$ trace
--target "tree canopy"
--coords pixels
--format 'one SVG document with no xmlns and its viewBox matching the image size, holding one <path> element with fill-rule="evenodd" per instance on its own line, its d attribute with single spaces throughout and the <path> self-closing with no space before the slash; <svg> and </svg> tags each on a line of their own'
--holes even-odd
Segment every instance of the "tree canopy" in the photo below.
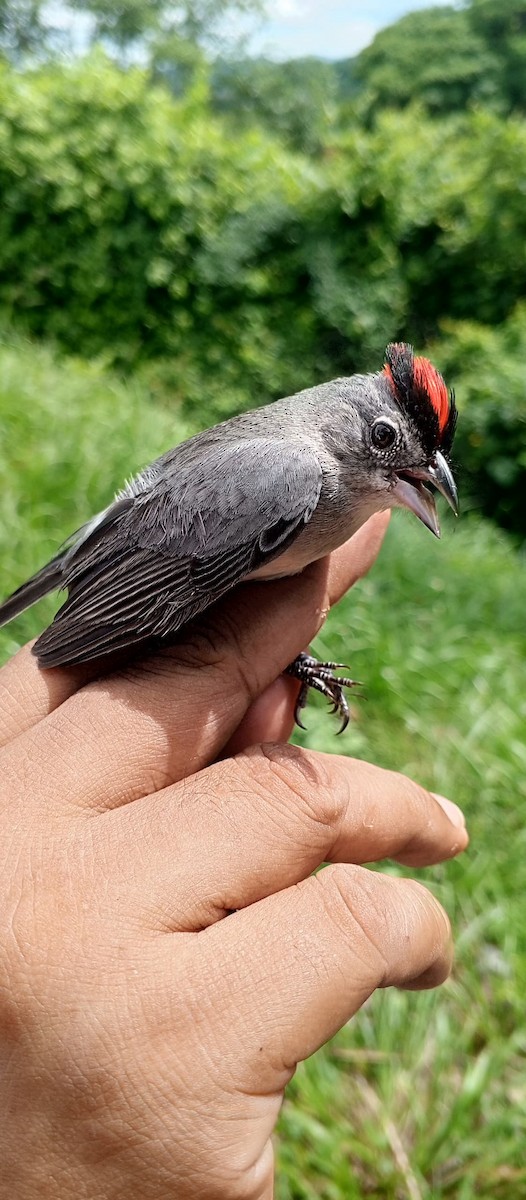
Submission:
<svg viewBox="0 0 526 1200">
<path fill-rule="evenodd" d="M 51 6 L 44 0 L 0 0 L 0 50 L 12 61 L 21 61 L 35 55 L 42 58 L 68 43 L 68 30 L 73 26 L 75 14 L 82 14 L 85 19 L 82 41 L 89 46 L 101 41 L 121 58 L 138 51 L 143 61 L 157 55 L 164 42 L 165 51 L 179 42 L 210 47 L 222 43 L 222 33 L 228 43 L 236 40 L 228 29 L 241 17 L 258 15 L 262 10 L 262 0 L 62 0 L 55 6 Z M 59 16 L 60 33 L 56 27 Z"/>
<path fill-rule="evenodd" d="M 468 12 L 447 6 L 439 6 L 409 13 L 394 24 L 380 31 L 370 46 L 359 55 L 354 65 L 354 78 L 366 90 L 367 112 L 377 112 L 386 107 L 403 107 L 415 100 L 421 101 L 432 114 L 447 114 L 466 107 L 469 102 L 494 103 L 498 94 L 499 62 L 482 33 L 475 33 Z"/>
</svg>

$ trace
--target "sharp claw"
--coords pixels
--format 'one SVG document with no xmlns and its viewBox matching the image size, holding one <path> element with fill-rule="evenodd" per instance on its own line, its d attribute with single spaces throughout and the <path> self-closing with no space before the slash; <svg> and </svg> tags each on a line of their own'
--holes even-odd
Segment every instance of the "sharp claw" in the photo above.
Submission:
<svg viewBox="0 0 526 1200">
<path fill-rule="evenodd" d="M 338 713 L 342 719 L 342 723 L 338 731 L 338 735 L 344 732 L 350 721 L 349 710 L 346 699 L 340 687 L 337 687 L 331 712 L 334 714 Z"/>
<path fill-rule="evenodd" d="M 300 718 L 300 713 L 306 704 L 308 696 L 308 686 L 304 683 L 303 683 L 298 694 L 294 712 L 295 722 L 302 730 L 307 731 L 307 727 L 302 722 Z"/>
<path fill-rule="evenodd" d="M 298 727 L 304 731 L 307 731 L 307 727 L 303 723 L 300 718 L 297 707 L 296 706 L 294 716 L 295 722 Z"/>
<path fill-rule="evenodd" d="M 349 723 L 350 717 L 348 712 L 343 714 L 342 723 L 340 728 L 337 732 L 337 736 L 341 735 L 347 728 Z"/>
</svg>

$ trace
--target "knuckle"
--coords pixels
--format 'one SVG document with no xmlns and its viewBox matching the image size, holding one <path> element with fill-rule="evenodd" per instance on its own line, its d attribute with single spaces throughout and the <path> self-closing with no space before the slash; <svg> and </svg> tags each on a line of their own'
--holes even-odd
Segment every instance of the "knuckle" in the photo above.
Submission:
<svg viewBox="0 0 526 1200">
<path fill-rule="evenodd" d="M 329 865 L 315 877 L 324 890 L 326 902 L 332 916 L 344 921 L 347 928 L 350 918 L 354 921 L 358 921 L 364 932 L 369 936 L 369 928 L 375 928 L 379 917 L 384 919 L 386 904 L 381 894 L 382 889 L 378 887 L 378 875 L 368 870 L 342 863 Z"/>
<path fill-rule="evenodd" d="M 387 971 L 387 961 L 383 946 L 388 920 L 387 906 L 381 890 L 377 885 L 378 876 L 373 872 L 343 864 L 335 864 L 326 867 L 317 875 L 311 877 L 313 884 L 319 885 L 324 914 L 336 930 L 338 937 L 352 944 L 353 951 L 367 966 L 368 970 L 379 983 Z"/>
<path fill-rule="evenodd" d="M 338 780 L 329 766 L 331 760 L 320 754 L 291 745 L 276 743 L 263 743 L 252 755 L 252 769 L 275 796 L 276 785 L 284 797 L 302 818 L 323 829 L 336 832 L 347 807 L 347 799 L 342 788 L 338 786 Z"/>
</svg>

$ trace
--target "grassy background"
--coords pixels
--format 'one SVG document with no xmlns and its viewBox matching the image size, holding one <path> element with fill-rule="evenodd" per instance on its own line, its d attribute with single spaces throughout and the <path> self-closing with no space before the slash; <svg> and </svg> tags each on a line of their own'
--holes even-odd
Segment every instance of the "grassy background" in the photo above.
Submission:
<svg viewBox="0 0 526 1200">
<path fill-rule="evenodd" d="M 526 979 L 526 923 L 524 919 L 526 759 L 525 623 L 526 565 L 505 537 L 473 514 L 457 523 L 446 518 L 441 544 L 404 514 L 395 514 L 381 558 L 373 571 L 333 613 L 316 647 L 323 656 L 351 662 L 354 676 L 365 681 L 367 701 L 354 701 L 355 719 L 346 737 L 335 744 L 333 723 L 321 703 L 311 702 L 307 712 L 309 731 L 298 740 L 309 746 L 348 752 L 406 772 L 460 803 L 466 811 L 473 844 L 461 860 L 421 873 L 449 911 L 456 931 L 457 957 L 453 978 L 436 994 L 379 993 L 326 1049 L 300 1068 L 288 1092 L 281 1120 L 278 1200 L 340 1200 L 371 1195 L 399 1200 L 438 1197 L 526 1197 L 526 1033 L 523 1028 Z M 142 386 L 133 387 L 84 362 L 57 363 L 51 351 L 11 339 L 0 346 L 0 541 L 2 593 L 7 593 L 46 559 L 68 533 L 106 503 L 116 487 L 137 468 L 191 431 L 179 416 L 153 403 Z M 0 633 L 0 653 L 3 659 L 40 628 L 54 609 L 45 602 Z"/>
</svg>

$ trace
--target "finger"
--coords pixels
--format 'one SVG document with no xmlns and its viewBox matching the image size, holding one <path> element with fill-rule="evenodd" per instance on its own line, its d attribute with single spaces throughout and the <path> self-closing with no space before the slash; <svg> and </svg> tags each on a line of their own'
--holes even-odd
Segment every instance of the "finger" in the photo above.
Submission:
<svg viewBox="0 0 526 1200">
<path fill-rule="evenodd" d="M 312 1054 L 354 1015 L 376 988 L 394 985 L 418 990 L 440 984 L 450 972 L 452 954 L 450 928 L 446 914 L 430 893 L 417 882 L 389 877 L 357 866 L 330 866 L 299 884 L 235 913 L 197 936 L 186 964 L 193 991 L 192 1012 L 199 1003 L 199 980 L 204 976 L 200 1021 L 213 1021 L 221 1014 L 222 1067 L 228 1075 L 229 1064 L 240 1088 L 256 1094 L 274 1092 L 285 1085 L 298 1062 Z M 177 942 L 162 938 L 159 952 L 165 961 L 165 975 L 173 976 Z"/>
<path fill-rule="evenodd" d="M 240 723 L 251 703 L 280 673 L 317 631 L 344 582 L 352 582 L 368 563 L 362 535 L 355 565 L 353 544 L 339 552 L 345 562 L 333 568 L 329 559 L 322 560 L 296 578 L 242 586 L 188 633 L 183 644 L 84 687 L 38 725 L 38 749 L 31 730 L 23 747 L 28 761 L 52 757 L 54 768 L 54 800 L 60 805 L 73 801 L 81 807 L 115 807 L 160 789 L 206 765 L 217 756 Z M 379 540 L 375 531 L 374 551 Z"/>
<path fill-rule="evenodd" d="M 346 544 L 329 556 L 329 570 L 328 583 L 331 600 L 331 605 L 335 605 L 344 596 L 351 586 L 368 573 L 374 564 L 379 553 L 390 522 L 390 510 L 373 515 Z"/>
<path fill-rule="evenodd" d="M 287 741 L 295 727 L 295 707 L 299 689 L 299 683 L 290 677 L 282 676 L 271 684 L 269 688 L 255 699 L 222 751 L 222 757 L 231 756 L 257 743 Z M 353 567 L 356 573 L 355 582 L 369 570 L 380 549 L 390 517 L 388 512 L 376 516 L 356 534 L 352 541 L 353 549 Z M 330 558 L 328 584 L 332 608 L 349 588 L 348 569 L 344 553 L 334 553 Z"/>
<path fill-rule="evenodd" d="M 85 668 L 80 667 L 67 669 L 55 668 L 44 671 L 40 670 L 31 649 L 34 642 L 30 642 L 19 650 L 0 670 L 0 747 L 5 745 L 53 711 L 70 695 L 84 684 L 87 679 Z"/>
<path fill-rule="evenodd" d="M 31 653 L 32 642 L 19 651 L 0 671 L 0 747 L 43 719 L 82 687 L 105 672 L 105 660 L 95 660 L 91 663 L 67 668 L 40 669 L 36 659 Z M 334 602 L 359 578 L 367 572 L 378 554 L 390 514 L 384 513 L 374 517 L 351 538 L 350 548 L 345 548 L 331 556 L 328 579 Z"/>
<path fill-rule="evenodd" d="M 291 677 L 283 675 L 276 680 L 251 704 L 234 733 L 222 750 L 221 758 L 230 758 L 250 747 L 263 742 L 284 742 L 288 740 L 295 726 L 294 712 L 300 684 Z"/>
<path fill-rule="evenodd" d="M 118 889 L 122 890 L 122 871 L 133 878 L 138 904 L 154 922 L 160 913 L 160 926 L 192 931 L 210 924 L 231 910 L 246 907 L 305 878 L 324 861 L 360 864 L 389 857 L 411 866 L 425 866 L 448 859 L 466 848 L 468 838 L 460 809 L 442 802 L 402 775 L 347 757 L 321 754 L 286 745 L 271 745 L 252 749 L 233 760 L 216 764 L 192 779 L 115 813 L 120 838 L 130 849 L 125 864 L 116 863 L 112 873 Z"/>
</svg>

